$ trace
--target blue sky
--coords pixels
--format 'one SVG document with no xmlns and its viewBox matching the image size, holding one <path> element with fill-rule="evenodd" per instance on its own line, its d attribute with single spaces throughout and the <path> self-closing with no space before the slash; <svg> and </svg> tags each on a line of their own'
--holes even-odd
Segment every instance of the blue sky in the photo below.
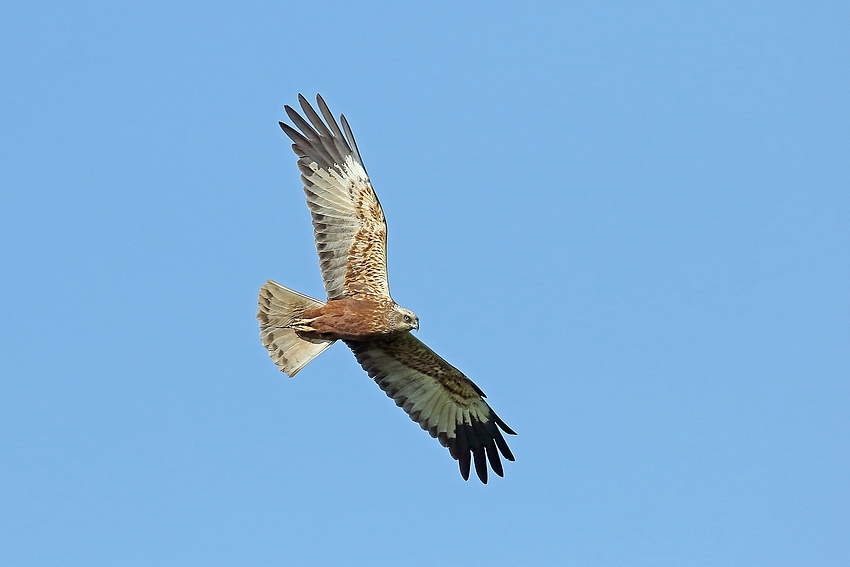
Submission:
<svg viewBox="0 0 850 567">
<path fill-rule="evenodd" d="M 450 3 L 103 3 L 3 3 L 0 16 L 0 555 L 3 565 L 489 565 L 666 566 L 847 565 L 850 561 L 850 293 L 850 10 L 845 3 Z M 344 345 L 336 345 L 291 380 L 277 371 L 258 340 L 256 292 L 268 277 L 311 296 L 322 294 L 309 217 L 289 143 L 276 124 L 298 93 L 324 95 L 333 112 L 347 115 L 389 222 L 389 277 L 395 300 L 420 315 L 420 338 L 478 383 L 517 436 L 509 440 L 518 460 L 486 486 L 461 480 L 454 460 L 371 383 Z"/>
</svg>

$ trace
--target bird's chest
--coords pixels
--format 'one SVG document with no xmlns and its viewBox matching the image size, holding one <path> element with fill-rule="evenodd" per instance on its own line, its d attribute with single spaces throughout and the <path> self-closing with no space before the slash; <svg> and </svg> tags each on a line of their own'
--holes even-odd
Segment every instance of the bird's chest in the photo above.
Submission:
<svg viewBox="0 0 850 567">
<path fill-rule="evenodd" d="M 315 318 L 311 325 L 319 335 L 342 339 L 356 340 L 377 335 L 390 333 L 390 316 L 391 306 L 386 302 L 367 300 L 342 299 L 330 301 L 321 307 L 304 313 L 305 318 Z"/>
</svg>

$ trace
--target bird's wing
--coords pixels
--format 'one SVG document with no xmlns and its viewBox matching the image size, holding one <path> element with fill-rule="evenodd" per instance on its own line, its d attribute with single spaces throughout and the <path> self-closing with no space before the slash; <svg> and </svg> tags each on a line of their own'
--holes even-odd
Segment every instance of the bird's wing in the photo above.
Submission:
<svg viewBox="0 0 850 567">
<path fill-rule="evenodd" d="M 281 121 L 280 126 L 292 140 L 312 217 L 316 245 L 325 287 L 329 300 L 357 296 L 389 298 L 386 264 L 386 250 L 387 230 L 383 211 L 369 180 L 349 126 L 344 116 L 340 116 L 344 135 L 321 96 L 316 97 L 324 122 L 303 96 L 299 95 L 299 101 L 306 120 L 290 106 L 285 107 L 287 114 L 298 130 Z"/>
<path fill-rule="evenodd" d="M 468 479 L 471 461 L 474 461 L 476 472 L 482 482 L 486 484 L 488 475 L 487 460 L 497 475 L 504 476 L 498 451 L 511 462 L 514 458 L 500 430 L 512 435 L 515 434 L 495 413 L 485 401 L 483 392 L 461 372 L 408 332 L 363 341 L 346 341 L 361 365 L 389 397 L 425 430 L 447 447 L 452 457 L 458 461 L 463 479 Z"/>
</svg>

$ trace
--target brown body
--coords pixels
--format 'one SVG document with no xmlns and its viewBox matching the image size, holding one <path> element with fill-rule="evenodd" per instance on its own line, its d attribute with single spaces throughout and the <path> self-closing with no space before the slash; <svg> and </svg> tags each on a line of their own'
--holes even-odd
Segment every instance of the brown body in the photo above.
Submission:
<svg viewBox="0 0 850 567">
<path fill-rule="evenodd" d="M 379 335 L 385 335 L 394 332 L 393 324 L 395 302 L 390 299 L 367 299 L 345 299 L 331 300 L 321 307 L 306 310 L 301 316 L 304 327 L 302 332 L 314 334 L 320 338 L 327 339 L 361 340 Z"/>
</svg>

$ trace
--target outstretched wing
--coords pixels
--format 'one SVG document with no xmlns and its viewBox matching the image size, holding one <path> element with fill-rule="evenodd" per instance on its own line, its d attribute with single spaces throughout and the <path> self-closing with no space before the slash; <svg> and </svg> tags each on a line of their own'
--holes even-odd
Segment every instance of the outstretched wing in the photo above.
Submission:
<svg viewBox="0 0 850 567">
<path fill-rule="evenodd" d="M 346 341 L 361 365 L 380 387 L 422 427 L 449 449 L 451 456 L 458 461 L 463 479 L 468 480 L 471 461 L 474 461 L 477 476 L 485 484 L 488 476 L 487 461 L 497 475 L 504 476 L 499 452 L 511 462 L 514 458 L 500 430 L 512 435 L 516 434 L 495 413 L 485 401 L 483 392 L 461 372 L 408 332 L 364 341 Z"/>
<path fill-rule="evenodd" d="M 345 135 L 341 130 L 321 96 L 317 94 L 317 102 L 324 122 L 303 96 L 299 94 L 301 108 L 309 123 L 291 107 L 285 106 L 287 114 L 298 130 L 282 122 L 280 126 L 293 142 L 292 148 L 298 157 L 298 164 L 313 222 L 315 239 L 325 288 L 329 299 L 338 299 L 359 295 L 369 297 L 389 298 L 389 292 L 386 267 L 386 248 L 387 230 L 382 208 L 371 185 L 349 126 L 344 116 L 340 116 Z"/>
</svg>

